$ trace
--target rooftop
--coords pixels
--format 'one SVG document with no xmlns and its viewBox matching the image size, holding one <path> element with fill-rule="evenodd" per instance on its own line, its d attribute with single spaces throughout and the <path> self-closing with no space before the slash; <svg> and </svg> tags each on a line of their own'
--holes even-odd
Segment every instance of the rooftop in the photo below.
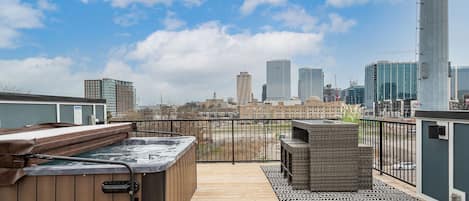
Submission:
<svg viewBox="0 0 469 201">
<path fill-rule="evenodd" d="M 18 93 L 0 92 L 0 101 L 18 101 L 39 102 L 60 102 L 81 103 L 98 103 L 105 104 L 107 100 L 103 99 L 93 99 L 77 97 L 54 96 L 47 95 L 27 94 Z"/>
</svg>

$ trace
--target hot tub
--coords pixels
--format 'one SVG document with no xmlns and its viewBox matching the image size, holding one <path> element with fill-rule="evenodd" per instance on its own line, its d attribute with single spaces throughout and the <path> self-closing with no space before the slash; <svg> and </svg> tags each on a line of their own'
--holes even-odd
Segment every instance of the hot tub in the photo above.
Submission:
<svg viewBox="0 0 469 201">
<path fill-rule="evenodd" d="M 140 187 L 135 196 L 138 201 L 189 201 L 195 191 L 197 183 L 196 175 L 195 144 L 197 140 L 193 137 L 188 137 L 129 138 L 115 144 L 77 155 L 79 157 L 128 162 L 134 171 L 136 180 Z M 104 193 L 101 188 L 104 181 L 118 181 L 129 180 L 128 171 L 124 166 L 91 164 L 80 162 L 65 162 L 55 161 L 36 166 L 24 168 L 25 176 L 13 185 L 7 186 L 0 186 L 1 201 L 66 201 L 70 200 L 103 201 L 126 201 L 130 198 L 127 193 Z"/>
</svg>

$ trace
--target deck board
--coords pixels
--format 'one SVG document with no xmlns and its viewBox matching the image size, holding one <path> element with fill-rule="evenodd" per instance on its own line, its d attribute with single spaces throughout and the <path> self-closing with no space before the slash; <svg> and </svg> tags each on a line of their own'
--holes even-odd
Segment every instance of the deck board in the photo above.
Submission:
<svg viewBox="0 0 469 201">
<path fill-rule="evenodd" d="M 233 165 L 230 163 L 198 163 L 197 166 L 197 189 L 191 201 L 276 201 L 278 200 L 269 182 L 260 167 L 261 165 L 276 164 L 280 163 L 237 163 Z"/>
</svg>

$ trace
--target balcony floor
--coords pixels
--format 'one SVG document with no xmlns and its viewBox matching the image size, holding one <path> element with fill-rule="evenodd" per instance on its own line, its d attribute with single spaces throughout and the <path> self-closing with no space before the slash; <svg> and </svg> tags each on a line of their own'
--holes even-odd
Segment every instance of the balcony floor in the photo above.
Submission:
<svg viewBox="0 0 469 201">
<path fill-rule="evenodd" d="M 197 175 L 198 185 L 197 190 L 192 199 L 192 201 L 270 201 L 276 201 L 278 200 L 269 182 L 260 167 L 261 165 L 276 164 L 280 164 L 277 162 L 272 163 L 236 163 L 236 165 L 232 165 L 231 163 L 197 163 Z"/>
<path fill-rule="evenodd" d="M 277 162 L 272 162 L 270 163 L 236 163 L 236 165 L 232 165 L 231 163 L 197 163 L 197 175 L 198 185 L 197 190 L 191 201 L 274 201 L 278 200 L 270 184 L 260 166 L 265 165 L 273 165 L 280 164 Z M 379 180 L 410 195 L 415 197 L 415 188 L 388 176 L 383 176 L 374 170 L 374 178 Z"/>
</svg>

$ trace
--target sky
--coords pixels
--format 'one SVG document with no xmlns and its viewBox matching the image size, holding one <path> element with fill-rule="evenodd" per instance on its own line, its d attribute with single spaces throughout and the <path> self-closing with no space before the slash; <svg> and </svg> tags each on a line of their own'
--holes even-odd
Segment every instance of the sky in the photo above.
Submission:
<svg viewBox="0 0 469 201">
<path fill-rule="evenodd" d="M 211 97 L 215 91 L 220 98 L 236 97 L 236 75 L 243 70 L 252 74 L 254 96 L 260 99 L 262 86 L 266 79 L 266 60 L 289 59 L 292 63 L 292 95 L 297 96 L 298 69 L 303 67 L 322 68 L 325 74 L 325 84 L 337 82 L 337 87 L 347 88 L 351 79 L 363 84 L 365 65 L 379 60 L 406 61 L 416 61 L 417 31 L 416 0 L 68 0 L 64 1 L 42 0 L 0 0 L 0 90 L 40 94 L 82 97 L 84 92 L 83 79 L 115 78 L 134 82 L 137 93 L 137 104 L 142 105 L 159 104 L 163 96 L 163 103 L 180 104 L 190 101 L 200 101 Z M 454 65 L 469 65 L 469 12 L 469 0 L 450 0 L 450 59 Z"/>
</svg>

